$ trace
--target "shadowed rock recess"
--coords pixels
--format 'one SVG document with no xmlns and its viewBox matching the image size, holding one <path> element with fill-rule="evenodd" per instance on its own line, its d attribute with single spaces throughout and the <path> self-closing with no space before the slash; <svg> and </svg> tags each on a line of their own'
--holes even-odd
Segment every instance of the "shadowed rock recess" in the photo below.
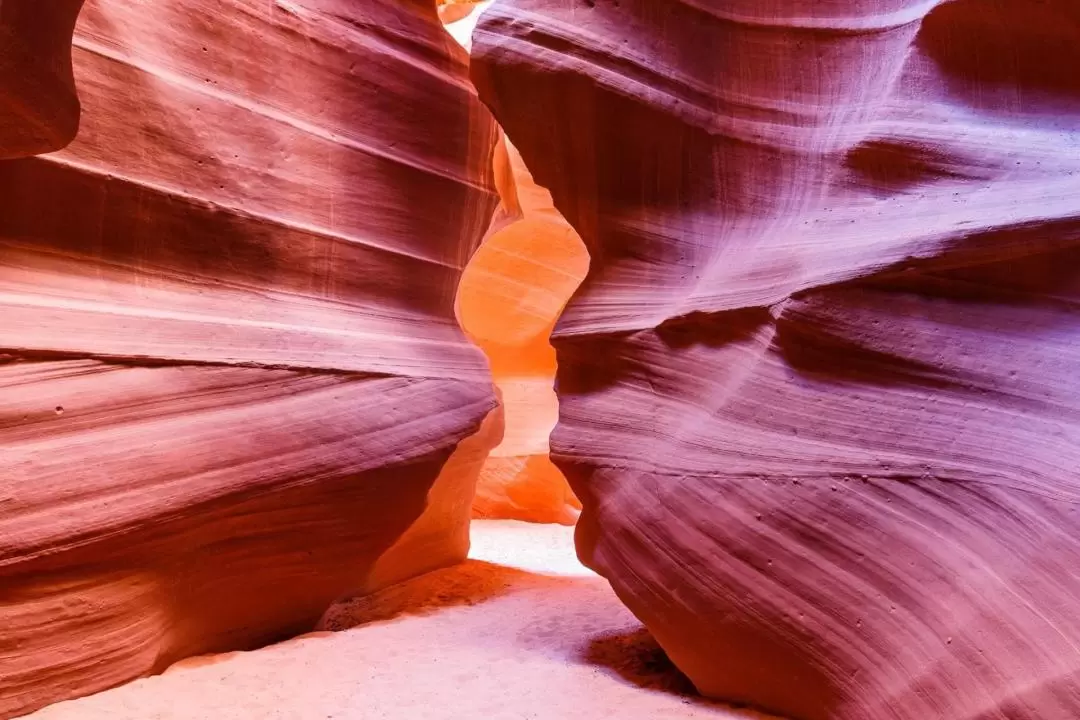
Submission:
<svg viewBox="0 0 1080 720">
<path fill-rule="evenodd" d="M 79 123 L 79 104 L 73 78 L 71 59 L 71 44 L 74 25 L 84 0 L 6 0 L 0 4 L 0 159 L 22 157 L 61 149 L 75 137 Z"/>
<path fill-rule="evenodd" d="M 466 339 L 454 317 L 455 290 L 463 267 L 485 232 L 497 201 L 491 167 L 497 129 L 468 81 L 467 54 L 445 34 L 430 0 L 215 0 L 87 0 L 74 34 L 74 80 L 83 104 L 78 140 L 48 157 L 24 157 L 66 145 L 80 120 L 71 79 L 71 31 L 80 2 L 4 0 L 0 5 L 0 157 L 0 191 L 0 714 L 4 718 L 155 672 L 188 655 L 255 646 L 310 629 L 332 601 L 466 558 L 470 505 L 478 466 L 499 437 L 480 425 L 495 403 L 486 360 Z"/>
<path fill-rule="evenodd" d="M 555 329 L 560 415 L 551 450 L 584 506 L 577 534 L 578 554 L 607 579 L 701 692 L 807 720 L 1065 720 L 1080 715 L 1080 163 L 1080 6 L 1071 0 L 714 0 L 503 0 L 485 12 L 473 37 L 473 81 L 533 173 L 590 249 L 591 270 Z"/>
</svg>

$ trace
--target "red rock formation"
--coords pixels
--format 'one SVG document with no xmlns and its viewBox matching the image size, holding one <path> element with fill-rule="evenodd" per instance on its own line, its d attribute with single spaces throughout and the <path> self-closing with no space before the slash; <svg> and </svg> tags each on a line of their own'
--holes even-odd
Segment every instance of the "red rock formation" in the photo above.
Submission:
<svg viewBox="0 0 1080 720">
<path fill-rule="evenodd" d="M 75 79 L 84 105 L 79 139 L 61 153 L 0 164 L 0 576 L 0 717 L 152 673 L 187 655 L 249 647 L 310 628 L 333 599 L 346 592 L 362 592 L 465 557 L 470 500 L 480 461 L 498 438 L 477 429 L 494 404 L 487 364 L 455 323 L 454 299 L 460 271 L 485 231 L 496 201 L 490 163 L 496 128 L 467 80 L 467 56 L 441 29 L 433 4 L 422 0 L 90 1 L 75 33 Z M 60 145 L 49 102 L 5 94 L 48 130 L 32 136 Z M 15 51 L 59 66 L 52 26 Z M 0 139 L 5 156 L 28 150 L 7 124 Z M 4 90 L 23 60 L 2 45 Z M 4 23 L 32 3 L 2 2 Z"/>
<path fill-rule="evenodd" d="M 946 4 L 923 0 L 504 0 L 487 11 L 474 35 L 473 76 L 485 102 L 591 251 L 591 271 L 553 334 L 559 362 L 560 421 L 552 440 L 553 456 L 585 504 L 577 542 L 582 559 L 603 574 L 704 694 L 763 706 L 803 720 L 1052 719 L 1080 717 L 1080 477 L 1080 75 L 1080 15 L 1072 1 L 964 0 Z"/>
<path fill-rule="evenodd" d="M 83 0 L 6 0 L 0 3 L 0 159 L 29 156 L 62 148 L 74 139 L 79 123 L 79 104 L 72 77 L 71 54 L 72 32 Z"/>
</svg>

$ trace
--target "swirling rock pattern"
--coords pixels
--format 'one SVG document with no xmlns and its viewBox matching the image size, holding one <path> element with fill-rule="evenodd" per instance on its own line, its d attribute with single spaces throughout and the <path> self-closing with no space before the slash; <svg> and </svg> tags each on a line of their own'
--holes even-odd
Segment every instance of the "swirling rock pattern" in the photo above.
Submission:
<svg viewBox="0 0 1080 720">
<path fill-rule="evenodd" d="M 488 366 L 455 322 L 454 298 L 461 269 L 483 236 L 497 201 L 491 167 L 496 128 L 467 79 L 467 55 L 442 30 L 433 3 L 416 0 L 259 0 L 129 2 L 92 0 L 84 8 L 74 38 L 75 81 L 84 105 L 79 138 L 61 153 L 0 163 L 0 628 L 0 716 L 5 717 L 154 672 L 188 655 L 249 647 L 310 629 L 331 601 L 465 558 L 475 473 L 498 436 L 481 423 L 495 405 Z"/>
<path fill-rule="evenodd" d="M 505 0 L 487 11 L 474 35 L 473 75 L 483 99 L 591 252 L 591 270 L 554 331 L 561 415 L 551 450 L 584 504 L 577 545 L 583 560 L 604 575 L 702 692 L 808 720 L 1042 720 L 1080 717 L 1080 394 L 1080 77 L 1080 15 L 1073 1 L 927 0 Z"/>
</svg>

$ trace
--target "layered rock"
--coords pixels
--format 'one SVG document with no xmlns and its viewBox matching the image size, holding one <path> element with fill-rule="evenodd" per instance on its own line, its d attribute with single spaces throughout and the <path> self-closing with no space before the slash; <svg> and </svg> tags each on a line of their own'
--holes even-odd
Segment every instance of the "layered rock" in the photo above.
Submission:
<svg viewBox="0 0 1080 720">
<path fill-rule="evenodd" d="M 494 166 L 501 202 L 487 236 L 462 275 L 457 302 L 458 317 L 467 334 L 487 355 L 502 402 L 505 423 L 503 439 L 486 460 L 479 476 L 473 507 L 477 517 L 575 524 L 581 505 L 562 474 L 550 460 L 549 436 L 557 420 L 558 404 L 553 388 L 556 367 L 554 350 L 548 340 L 556 320 L 588 269 L 588 256 L 581 239 L 552 204 L 551 194 L 535 183 L 516 148 L 503 137 L 497 145 Z M 482 11 L 492 4 L 488 1 L 476 3 L 447 3 L 439 8 L 450 34 L 468 49 L 471 45 L 471 34 Z"/>
<path fill-rule="evenodd" d="M 497 201 L 491 169 L 496 128 L 467 80 L 467 55 L 442 31 L 433 3 L 417 0 L 327 0 L 134 3 L 92 0 L 84 8 L 74 37 L 75 82 L 84 104 L 79 138 L 61 153 L 0 163 L 0 530 L 0 711 L 3 718 L 158 670 L 187 655 L 249 647 L 309 629 L 334 598 L 375 588 L 465 558 L 474 477 L 498 434 L 480 424 L 495 405 L 487 364 L 456 324 L 453 302 L 461 270 L 483 235 Z M 56 59 L 55 48 L 31 35 L 16 51 Z M 5 156 L 26 153 L 8 124 L 0 138 Z M 44 103 L 24 104 L 31 119 L 56 116 Z M 3 82 L 13 60 L 5 43 Z M 20 2 L 3 1 L 3 20 Z"/>
<path fill-rule="evenodd" d="M 965 0 L 944 4 L 919 0 L 682 0 L 504 0 L 487 11 L 474 34 L 473 75 L 483 99 L 589 249 L 592 267 L 556 328 L 560 416 L 551 451 L 585 505 L 578 531 L 578 553 L 610 583 L 703 693 L 810 720 L 1070 718 L 1080 715 L 1080 580 L 1073 571 L 1080 559 L 1080 103 L 1080 16 L 1069 1 Z"/>
</svg>

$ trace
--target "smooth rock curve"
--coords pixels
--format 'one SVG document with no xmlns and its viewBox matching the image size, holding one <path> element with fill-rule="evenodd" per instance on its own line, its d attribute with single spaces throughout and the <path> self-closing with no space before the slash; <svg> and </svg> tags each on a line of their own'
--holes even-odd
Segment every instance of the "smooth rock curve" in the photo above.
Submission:
<svg viewBox="0 0 1080 720">
<path fill-rule="evenodd" d="M 561 419 L 552 438 L 553 456 L 584 503 L 577 546 L 584 561 L 604 576 L 703 693 L 807 720 L 1064 720 L 1080 715 L 1080 577 L 1080 387 L 1080 80 L 1080 19 L 1075 2 L 1002 0 L 752 0 L 657 2 L 645 0 L 504 0 L 487 11 L 474 34 L 473 75 L 484 101 L 590 250 L 591 271 L 555 329 Z"/>
<path fill-rule="evenodd" d="M 0 162 L 0 623 L 0 718 L 151 674 L 188 655 L 253 647 L 310 629 L 335 597 L 364 592 L 465 558 L 475 474 L 499 436 L 496 420 L 481 424 L 496 405 L 487 363 L 455 322 L 454 301 L 459 274 L 487 229 L 497 199 L 491 167 L 497 128 L 467 79 L 467 56 L 441 27 L 433 3 L 421 0 L 88 1 L 74 35 L 75 80 L 84 104 L 79 138 L 61 153 Z"/>
</svg>

